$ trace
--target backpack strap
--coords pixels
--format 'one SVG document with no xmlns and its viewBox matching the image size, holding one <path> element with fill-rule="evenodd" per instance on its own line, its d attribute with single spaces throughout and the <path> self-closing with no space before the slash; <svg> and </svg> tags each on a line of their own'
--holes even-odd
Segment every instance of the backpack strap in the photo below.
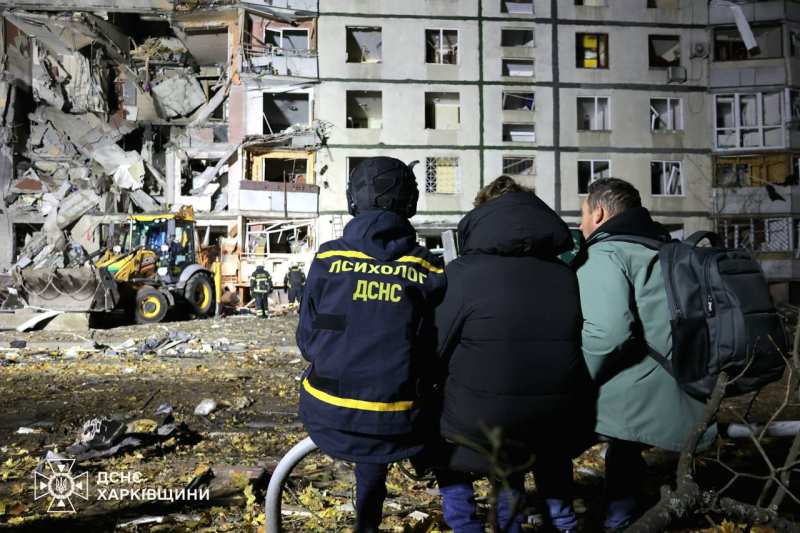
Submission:
<svg viewBox="0 0 800 533">
<path fill-rule="evenodd" d="M 660 364 L 660 365 L 670 376 L 675 377 L 674 373 L 671 367 L 670 361 L 659 352 L 652 347 L 649 343 L 647 343 L 648 349 L 648 355 L 653 359 Z"/>
<path fill-rule="evenodd" d="M 633 235 L 614 235 L 597 242 L 624 242 L 642 245 L 652 250 L 657 251 L 666 243 L 656 239 Z M 656 350 L 647 342 L 648 355 L 657 362 L 669 374 L 674 377 L 674 373 L 671 367 L 671 363 L 666 357 Z"/>
</svg>

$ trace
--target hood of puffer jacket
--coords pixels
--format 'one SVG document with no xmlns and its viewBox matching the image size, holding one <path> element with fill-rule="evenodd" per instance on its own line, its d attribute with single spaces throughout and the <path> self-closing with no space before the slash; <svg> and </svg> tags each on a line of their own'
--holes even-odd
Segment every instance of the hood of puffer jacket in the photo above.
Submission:
<svg viewBox="0 0 800 533">
<path fill-rule="evenodd" d="M 458 235 L 461 255 L 484 254 L 506 256 L 533 256 L 547 258 L 553 258 L 573 248 L 573 240 L 566 224 L 555 212 L 533 193 L 527 192 L 506 194 L 482 204 L 466 215 L 458 225 Z"/>
<path fill-rule="evenodd" d="M 395 259 L 404 255 L 416 246 L 415 231 L 408 219 L 389 211 L 367 211 L 356 216 L 344 227 L 343 240 L 349 244 L 353 249 L 362 251 L 372 257 L 382 261 L 387 261 Z"/>
</svg>

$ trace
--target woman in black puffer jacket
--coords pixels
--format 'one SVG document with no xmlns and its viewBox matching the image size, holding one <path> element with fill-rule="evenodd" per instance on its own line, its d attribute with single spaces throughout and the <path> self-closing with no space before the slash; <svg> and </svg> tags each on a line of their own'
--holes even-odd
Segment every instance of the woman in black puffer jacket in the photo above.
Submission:
<svg viewBox="0 0 800 533">
<path fill-rule="evenodd" d="M 445 299 L 436 312 L 440 354 L 448 373 L 444 380 L 440 432 L 448 442 L 438 463 L 445 467 L 437 472 L 446 522 L 458 533 L 484 530 L 475 517 L 475 502 L 471 484 L 475 473 L 489 474 L 487 458 L 458 443 L 468 441 L 488 449 L 487 429 L 501 428 L 507 465 L 519 470 L 510 483 L 512 490 L 501 499 L 498 511 L 501 528 L 511 519 L 515 523 L 506 531 L 519 531 L 522 515 L 510 516 L 509 496 L 521 497 L 525 468 L 534 456 L 533 469 L 539 494 L 556 530 L 573 530 L 578 523 L 572 506 L 572 460 L 591 444 L 594 421 L 595 391 L 581 352 L 582 317 L 576 275 L 557 257 L 574 246 L 568 226 L 535 194 L 517 185 L 511 178 L 503 176 L 479 192 L 475 208 L 457 226 L 461 256 L 446 267 L 448 285 Z"/>
</svg>

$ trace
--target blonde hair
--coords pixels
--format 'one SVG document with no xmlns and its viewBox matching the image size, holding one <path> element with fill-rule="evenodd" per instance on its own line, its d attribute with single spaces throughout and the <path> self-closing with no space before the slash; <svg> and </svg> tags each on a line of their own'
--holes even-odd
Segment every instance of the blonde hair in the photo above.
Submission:
<svg viewBox="0 0 800 533">
<path fill-rule="evenodd" d="M 473 203 L 474 206 L 476 207 L 488 201 L 499 197 L 507 193 L 526 192 L 532 192 L 532 190 L 516 183 L 514 179 L 506 175 L 501 175 L 491 183 L 480 189 Z"/>
</svg>

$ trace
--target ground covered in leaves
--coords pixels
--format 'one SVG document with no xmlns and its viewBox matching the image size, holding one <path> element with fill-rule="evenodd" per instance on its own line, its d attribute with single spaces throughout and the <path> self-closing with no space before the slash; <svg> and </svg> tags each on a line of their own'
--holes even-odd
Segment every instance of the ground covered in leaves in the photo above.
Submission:
<svg viewBox="0 0 800 533">
<path fill-rule="evenodd" d="M 285 316 L 265 320 L 240 316 L 220 319 L 98 329 L 84 333 L 0 332 L 0 528 L 15 531 L 260 531 L 264 522 L 264 489 L 276 462 L 306 434 L 296 416 L 299 377 L 305 365 L 293 341 L 297 317 Z M 71 497 L 76 514 L 47 513 L 52 499 L 46 495 L 38 499 L 32 472 L 49 452 L 75 457 L 65 451 L 78 440 L 86 421 L 106 417 L 127 424 L 126 432 L 152 435 L 163 422 L 168 407 L 183 430 L 142 446 L 125 449 L 112 456 L 82 460 L 74 465 L 72 475 L 88 472 L 89 498 Z M 354 479 L 351 466 L 314 453 L 299 466 L 284 493 L 283 524 L 286 531 L 346 531 L 353 526 Z M 384 526 L 387 531 L 446 531 L 434 482 L 412 479 L 394 467 L 390 474 Z M 600 531 L 599 503 L 602 491 L 603 446 L 596 446 L 575 461 L 576 504 L 586 531 Z M 209 501 L 147 501 L 141 498 L 99 499 L 97 489 L 139 491 L 140 497 L 145 489 L 178 491 L 200 486 L 210 490 Z M 677 455 L 653 450 L 647 453 L 650 469 L 645 503 L 657 501 L 659 485 L 672 482 Z M 764 422 L 782 401 L 786 385 L 776 384 L 760 394 L 754 403 L 747 397 L 728 404 L 728 409 L 750 410 L 751 420 Z M 721 448 L 720 457 L 733 467 L 755 472 L 764 469 L 755 449 L 744 441 L 729 441 Z M 723 486 L 730 478 L 723 468 L 707 458 L 697 463 L 699 480 L 707 487 Z M 752 479 L 738 483 L 732 496 L 755 501 L 761 486 Z M 529 530 L 542 529 L 535 496 L 535 486 L 529 476 Z M 789 444 L 784 438 L 766 442 L 766 451 L 780 463 Z M 206 399 L 214 400 L 217 408 L 207 416 L 195 414 L 195 407 Z M 800 419 L 800 406 L 793 400 L 780 416 L 784 419 Z M 475 484 L 484 513 L 489 486 L 485 481 Z M 718 528 L 729 533 L 746 527 L 718 519 Z M 686 527 L 714 531 L 703 516 Z M 125 482 L 99 486 L 95 481 L 111 474 Z M 785 512 L 800 516 L 793 501 Z"/>
</svg>

